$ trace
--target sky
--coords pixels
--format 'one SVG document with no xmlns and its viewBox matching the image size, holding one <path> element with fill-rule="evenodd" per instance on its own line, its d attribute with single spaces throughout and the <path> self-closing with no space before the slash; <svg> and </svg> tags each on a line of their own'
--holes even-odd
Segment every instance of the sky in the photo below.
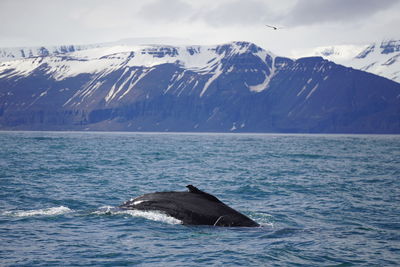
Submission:
<svg viewBox="0 0 400 267">
<path fill-rule="evenodd" d="M 0 47 L 16 47 L 73 44 L 90 44 L 117 41 L 122 39 L 137 38 L 156 43 L 198 45 L 209 45 L 225 43 L 233 41 L 247 41 L 252 42 L 278 55 L 285 56 L 292 56 L 300 51 L 320 46 L 351 44 L 367 44 L 389 39 L 400 39 L 400 0 L 0 0 Z M 266 25 L 278 26 L 278 31 L 268 27 Z"/>
</svg>

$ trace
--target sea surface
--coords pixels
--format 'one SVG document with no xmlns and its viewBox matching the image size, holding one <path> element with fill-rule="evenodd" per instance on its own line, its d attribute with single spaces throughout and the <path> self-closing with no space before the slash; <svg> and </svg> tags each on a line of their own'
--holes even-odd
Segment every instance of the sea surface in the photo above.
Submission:
<svg viewBox="0 0 400 267">
<path fill-rule="evenodd" d="M 400 136 L 380 135 L 290 135 L 256 134 L 198 134 L 47 132 L 0 132 L 0 266 L 400 266 Z M 133 197 L 156 191 L 185 191 L 188 183 L 212 194 L 227 204 L 263 225 L 256 228 L 231 228 L 204 226 L 186 226 L 161 213 L 119 211 L 118 206 Z"/>
</svg>

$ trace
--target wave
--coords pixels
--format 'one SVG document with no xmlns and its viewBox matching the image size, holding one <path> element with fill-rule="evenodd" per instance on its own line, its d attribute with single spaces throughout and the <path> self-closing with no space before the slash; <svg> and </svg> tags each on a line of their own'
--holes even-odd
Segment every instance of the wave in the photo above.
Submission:
<svg viewBox="0 0 400 267">
<path fill-rule="evenodd" d="M 121 209 L 117 207 L 109 206 L 103 206 L 92 212 L 89 214 L 100 215 L 127 215 L 135 217 L 140 217 L 155 221 L 157 221 L 169 224 L 183 224 L 182 220 L 179 220 L 160 211 L 151 211 L 133 210 L 129 210 Z M 272 215 L 267 214 L 263 213 L 254 213 L 249 217 L 259 223 L 261 227 L 265 227 L 274 228 L 274 224 L 272 220 Z"/>
<path fill-rule="evenodd" d="M 182 221 L 179 220 L 166 214 L 159 211 L 152 211 L 130 210 L 123 210 L 115 207 L 109 206 L 104 206 L 93 212 L 92 213 L 92 214 L 101 215 L 129 215 L 135 217 L 140 217 L 145 218 L 150 220 L 162 222 L 170 224 L 182 224 Z"/>
<path fill-rule="evenodd" d="M 251 214 L 247 213 L 250 218 L 255 221 L 262 227 L 274 228 L 275 226 L 273 216 L 264 212 L 253 212 L 249 213 Z"/>
<path fill-rule="evenodd" d="M 74 211 L 69 208 L 64 206 L 59 206 L 57 207 L 53 207 L 44 209 L 28 210 L 22 210 L 6 211 L 1 214 L 7 216 L 20 217 L 43 216 L 49 216 L 60 215 Z"/>
<path fill-rule="evenodd" d="M 179 220 L 175 218 L 161 212 L 155 211 L 150 211 L 130 210 L 125 210 L 127 211 L 123 211 L 123 212 L 132 216 L 139 217 L 141 217 L 155 221 L 158 221 L 170 224 L 182 224 L 182 221 Z"/>
<path fill-rule="evenodd" d="M 273 229 L 274 227 L 274 223 L 270 222 L 258 222 L 260 221 L 256 222 L 259 223 L 260 227 L 265 227 Z"/>
</svg>

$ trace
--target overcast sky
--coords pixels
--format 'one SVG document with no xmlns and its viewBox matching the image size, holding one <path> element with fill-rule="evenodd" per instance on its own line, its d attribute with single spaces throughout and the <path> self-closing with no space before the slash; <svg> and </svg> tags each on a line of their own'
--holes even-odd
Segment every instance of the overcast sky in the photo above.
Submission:
<svg viewBox="0 0 400 267">
<path fill-rule="evenodd" d="M 162 37 L 169 43 L 178 42 L 192 44 L 215 44 L 238 40 L 250 41 L 278 55 L 290 56 L 293 51 L 318 46 L 345 44 L 362 44 L 391 38 L 400 39 L 400 0 L 78 0 L 0 0 L 0 47 L 49 45 L 64 44 L 82 44 L 115 41 L 127 38 Z M 283 27 L 279 30 L 274 30 L 265 26 L 267 24 Z"/>
</svg>

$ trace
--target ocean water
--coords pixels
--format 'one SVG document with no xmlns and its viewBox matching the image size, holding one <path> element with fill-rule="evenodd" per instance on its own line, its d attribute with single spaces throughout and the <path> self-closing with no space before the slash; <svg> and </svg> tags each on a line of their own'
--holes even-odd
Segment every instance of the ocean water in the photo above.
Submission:
<svg viewBox="0 0 400 267">
<path fill-rule="evenodd" d="M 329 135 L 212 134 L 109 133 L 30 132 L 0 132 L 0 266 L 248 266 L 400 266 L 400 136 Z M 216 196 L 227 204 L 250 217 L 263 226 L 256 228 L 230 228 L 203 226 L 183 226 L 175 219 L 159 213 L 122 211 L 117 208 L 122 202 L 145 193 L 160 191 L 184 191 L 189 183 Z"/>
</svg>

